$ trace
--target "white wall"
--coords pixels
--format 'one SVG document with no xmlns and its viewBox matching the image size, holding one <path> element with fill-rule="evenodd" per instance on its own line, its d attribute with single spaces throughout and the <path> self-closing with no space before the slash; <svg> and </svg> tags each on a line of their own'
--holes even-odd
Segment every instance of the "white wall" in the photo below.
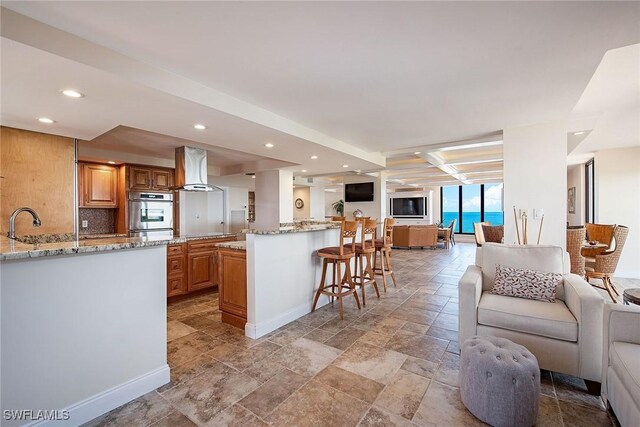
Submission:
<svg viewBox="0 0 640 427">
<path fill-rule="evenodd" d="M 310 196 L 310 217 L 317 220 L 324 220 L 325 202 L 325 195 L 324 186 L 318 185 L 313 186 L 309 187 Z"/>
<path fill-rule="evenodd" d="M 310 187 L 298 187 L 293 189 L 293 195 L 294 203 L 292 204 L 293 216 L 294 219 L 311 218 L 310 209 L 311 204 L 310 197 Z M 298 198 L 302 200 L 304 204 L 303 208 L 298 208 L 295 206 L 295 202 Z"/>
<path fill-rule="evenodd" d="M 623 225 L 629 227 L 629 234 L 616 270 L 615 277 L 640 278 L 640 147 L 616 149 L 597 152 L 595 156 L 596 181 L 596 206 L 598 223 Z"/>
<path fill-rule="evenodd" d="M 219 223 L 225 220 L 223 193 L 220 191 L 204 192 L 180 191 L 180 233 L 183 235 L 189 235 L 208 232 L 224 232 L 224 226 Z"/>
<path fill-rule="evenodd" d="M 519 209 L 527 209 L 529 216 L 529 243 L 536 243 L 540 221 L 533 219 L 532 208 L 544 209 L 544 226 L 541 237 L 540 243 L 565 247 L 566 233 L 566 207 L 567 167 L 566 160 L 567 135 L 565 122 L 555 122 L 516 128 L 504 129 L 503 134 L 505 237 L 505 243 L 517 243 L 513 206 Z"/>
<path fill-rule="evenodd" d="M 567 203 L 567 220 L 570 226 L 584 225 L 585 214 L 584 207 L 585 200 L 584 199 L 585 185 L 584 164 L 575 165 L 569 166 L 567 172 L 567 192 L 569 188 L 575 187 L 575 213 L 569 213 L 568 208 L 568 200 Z"/>
<path fill-rule="evenodd" d="M 256 173 L 255 186 L 256 219 L 254 225 L 255 229 L 262 229 L 275 228 L 279 227 L 280 223 L 288 223 L 293 221 L 293 211 L 291 207 L 293 204 L 293 174 L 291 171 L 277 170 L 271 170 Z"/>
<path fill-rule="evenodd" d="M 55 256 L 2 262 L 0 287 L 1 345 L 2 373 L 1 377 L 2 409 L 62 410 L 71 408 L 71 419 L 64 425 L 79 425 L 156 388 L 169 381 L 166 339 L 166 246 L 142 248 L 63 256 Z M 25 424 L 3 420 L 2 426 Z"/>
<path fill-rule="evenodd" d="M 325 217 L 329 217 L 338 215 L 336 211 L 334 210 L 332 204 L 340 200 L 344 200 L 344 190 L 339 190 L 341 191 L 333 192 L 325 191 L 325 196 L 324 213 Z"/>
</svg>

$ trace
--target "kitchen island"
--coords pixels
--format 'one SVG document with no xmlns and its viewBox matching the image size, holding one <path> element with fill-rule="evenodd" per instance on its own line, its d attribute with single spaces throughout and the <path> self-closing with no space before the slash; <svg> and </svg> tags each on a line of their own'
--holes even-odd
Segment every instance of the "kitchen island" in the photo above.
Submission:
<svg viewBox="0 0 640 427">
<path fill-rule="evenodd" d="M 340 223 L 308 223 L 266 230 L 245 230 L 246 240 L 247 306 L 245 335 L 251 338 L 259 338 L 311 312 L 315 290 L 321 280 L 322 264 L 316 252 L 319 248 L 339 245 Z M 322 296 L 318 303 L 318 308 L 328 303 L 328 297 Z"/>
<path fill-rule="evenodd" d="M 1 400 L 3 410 L 49 410 L 68 411 L 67 425 L 78 425 L 169 382 L 166 346 L 166 245 L 173 240 L 120 237 L 34 244 L 26 244 L 0 237 Z M 3 420 L 2 425 L 27 425 L 31 420 Z"/>
</svg>

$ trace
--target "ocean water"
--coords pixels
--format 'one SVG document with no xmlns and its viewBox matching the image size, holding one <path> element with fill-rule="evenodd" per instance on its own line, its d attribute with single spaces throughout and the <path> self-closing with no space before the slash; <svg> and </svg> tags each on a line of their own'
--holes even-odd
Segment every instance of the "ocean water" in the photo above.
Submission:
<svg viewBox="0 0 640 427">
<path fill-rule="evenodd" d="M 480 212 L 464 212 L 462 215 L 462 233 L 473 233 L 473 223 L 482 221 Z M 485 212 L 485 216 L 484 220 L 491 223 L 493 225 L 503 225 L 504 221 L 504 216 L 503 212 Z M 448 225 L 454 218 L 458 220 L 456 227 L 459 231 L 460 220 L 458 212 L 443 212 L 443 224 Z"/>
</svg>

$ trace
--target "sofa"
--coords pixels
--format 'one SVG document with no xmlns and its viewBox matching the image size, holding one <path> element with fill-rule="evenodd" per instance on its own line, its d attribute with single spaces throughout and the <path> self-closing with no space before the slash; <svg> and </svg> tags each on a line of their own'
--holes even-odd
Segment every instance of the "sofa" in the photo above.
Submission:
<svg viewBox="0 0 640 427">
<path fill-rule="evenodd" d="M 603 359 L 602 396 L 613 410 L 621 426 L 637 426 L 640 421 L 640 307 L 634 306 L 624 306 L 613 304 L 606 304 L 604 311 L 604 344 Z"/>
<path fill-rule="evenodd" d="M 459 282 L 459 334 L 460 346 L 468 338 L 475 335 L 503 337 L 524 346 L 532 352 L 538 360 L 540 368 L 583 378 L 591 394 L 599 394 L 602 374 L 602 326 L 604 298 L 582 278 L 569 272 L 570 264 L 568 255 L 561 247 L 533 245 L 508 245 L 486 242 L 481 248 L 477 248 L 476 265 L 469 266 Z M 562 274 L 563 281 L 556 289 L 556 299 L 553 303 L 494 294 L 490 292 L 494 284 L 497 264 L 510 267 Z"/>
<path fill-rule="evenodd" d="M 434 249 L 436 248 L 438 240 L 438 229 L 436 225 L 402 225 L 393 227 L 393 247 L 406 247 L 410 248 L 415 247 L 430 247 Z"/>
</svg>

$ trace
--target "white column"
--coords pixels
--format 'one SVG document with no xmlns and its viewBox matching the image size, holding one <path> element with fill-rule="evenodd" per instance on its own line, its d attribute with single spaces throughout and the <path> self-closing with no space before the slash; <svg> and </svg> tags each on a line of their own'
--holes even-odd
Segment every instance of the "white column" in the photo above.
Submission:
<svg viewBox="0 0 640 427">
<path fill-rule="evenodd" d="M 310 217 L 316 220 L 323 220 L 325 216 L 325 193 L 323 185 L 314 185 L 309 188 L 310 194 Z"/>
<path fill-rule="evenodd" d="M 504 182 L 505 243 L 511 244 L 517 241 L 513 207 L 527 210 L 529 221 L 528 244 L 536 244 L 540 221 L 534 218 L 533 209 L 542 209 L 544 213 L 544 223 L 540 243 L 565 247 L 567 211 L 566 203 L 567 197 L 567 135 L 565 122 L 554 122 L 517 128 L 505 129 L 503 134 Z"/>
<path fill-rule="evenodd" d="M 288 223 L 293 222 L 293 173 L 290 171 L 278 170 L 271 170 L 256 173 L 255 193 L 256 213 L 255 229 L 268 228 L 275 228 L 279 227 L 280 223 Z"/>
</svg>

